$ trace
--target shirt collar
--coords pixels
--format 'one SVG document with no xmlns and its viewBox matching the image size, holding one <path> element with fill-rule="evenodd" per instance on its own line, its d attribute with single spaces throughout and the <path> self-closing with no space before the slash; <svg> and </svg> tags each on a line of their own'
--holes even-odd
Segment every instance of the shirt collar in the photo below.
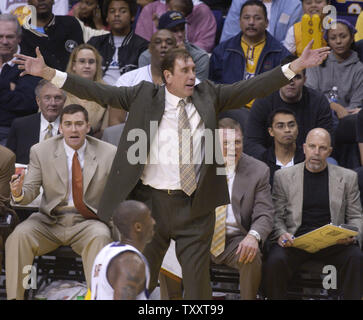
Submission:
<svg viewBox="0 0 363 320">
<path fill-rule="evenodd" d="M 178 104 L 181 99 L 185 101 L 187 103 L 189 103 L 190 99 L 189 97 L 183 99 L 179 97 L 174 95 L 168 91 L 167 87 L 165 85 L 165 98 L 166 102 L 174 107 L 177 107 Z"/>
<path fill-rule="evenodd" d="M 40 128 L 41 132 L 47 130 L 48 126 L 49 123 L 51 123 L 53 126 L 53 128 L 59 128 L 60 121 L 60 117 L 58 116 L 54 122 L 50 122 L 47 121 L 41 112 L 41 116 Z"/>
<path fill-rule="evenodd" d="M 69 146 L 68 146 L 63 137 L 63 141 L 65 150 L 67 157 L 72 158 L 76 150 L 75 150 Z M 84 158 L 84 155 L 87 144 L 87 140 L 85 140 L 84 144 L 77 150 L 78 156 L 80 160 Z"/>
</svg>

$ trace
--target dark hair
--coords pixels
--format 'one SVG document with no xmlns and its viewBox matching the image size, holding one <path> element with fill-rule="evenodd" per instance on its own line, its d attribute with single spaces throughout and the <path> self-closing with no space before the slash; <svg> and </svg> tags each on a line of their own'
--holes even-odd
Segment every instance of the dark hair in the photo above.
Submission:
<svg viewBox="0 0 363 320">
<path fill-rule="evenodd" d="M 88 124 L 89 119 L 87 110 L 82 106 L 78 104 L 72 104 L 65 106 L 62 110 L 60 114 L 60 123 L 62 123 L 63 115 L 66 114 L 73 114 L 78 112 L 82 112 L 84 114 L 85 120 Z"/>
<path fill-rule="evenodd" d="M 177 11 L 181 11 L 184 16 L 186 17 L 192 13 L 194 6 L 193 1 L 191 0 L 183 0 L 182 3 L 182 7 L 177 8 Z M 166 0 L 167 5 L 170 1 L 171 0 Z"/>
<path fill-rule="evenodd" d="M 292 115 L 295 119 L 296 122 L 296 113 L 288 108 L 281 107 L 276 109 L 275 109 L 269 114 L 268 119 L 268 126 L 269 128 L 272 127 L 273 122 L 276 115 L 282 113 L 280 114 L 285 114 Z"/>
<path fill-rule="evenodd" d="M 168 70 L 173 73 L 174 69 L 175 61 L 178 59 L 184 59 L 184 61 L 186 61 L 190 58 L 192 58 L 190 54 L 186 49 L 176 48 L 177 49 L 172 49 L 167 52 L 164 57 L 161 63 L 161 67 L 162 79 L 166 84 L 165 78 L 163 74 L 165 70 Z"/>
<path fill-rule="evenodd" d="M 114 226 L 116 226 L 120 233 L 122 237 L 129 238 L 132 227 L 136 222 L 144 223 L 144 220 L 148 211 L 147 207 L 144 203 L 134 200 L 126 200 L 121 202 L 114 211 L 113 218 L 112 217 Z"/>
<path fill-rule="evenodd" d="M 112 1 L 123 1 L 128 4 L 129 9 L 131 16 L 131 17 L 135 17 L 135 16 L 137 12 L 137 5 L 136 0 L 105 0 L 105 1 L 103 5 L 103 11 L 105 16 L 107 17 L 108 13 L 108 9 Z"/>
<path fill-rule="evenodd" d="M 262 1 L 258 0 L 247 0 L 242 6 L 240 12 L 240 17 L 241 17 L 243 10 L 246 6 L 251 6 L 253 5 L 261 7 L 263 10 L 264 16 L 266 21 L 267 20 L 268 20 L 267 14 L 267 10 L 265 5 Z"/>
</svg>

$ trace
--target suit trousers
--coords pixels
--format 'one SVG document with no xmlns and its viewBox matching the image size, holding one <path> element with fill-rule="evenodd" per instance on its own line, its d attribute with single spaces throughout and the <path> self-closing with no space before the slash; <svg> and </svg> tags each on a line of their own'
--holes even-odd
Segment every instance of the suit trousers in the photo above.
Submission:
<svg viewBox="0 0 363 320">
<path fill-rule="evenodd" d="M 156 222 L 154 237 L 150 243 L 146 245 L 144 252 L 143 252 L 149 263 L 151 276 L 150 283 L 150 292 L 156 287 L 159 273 L 162 262 L 170 243 L 171 238 L 175 240 L 176 244 L 176 254 L 182 269 L 182 273 L 184 292 L 184 298 L 189 300 L 212 299 L 212 293 L 209 268 L 210 264 L 210 248 L 214 230 L 215 217 L 211 212 L 196 217 L 192 216 L 191 207 L 193 195 L 190 197 L 181 191 L 170 194 L 163 190 L 159 190 L 139 184 L 133 196 L 137 200 L 145 202 L 151 209 L 152 215 Z"/>
<path fill-rule="evenodd" d="M 256 299 L 260 284 L 261 280 L 262 259 L 261 258 L 262 256 L 259 248 L 253 261 L 250 263 L 245 264 L 239 261 L 239 255 L 235 255 L 239 244 L 244 238 L 244 235 L 237 235 L 233 236 L 227 235 L 226 240 L 225 250 L 217 257 L 211 256 L 214 263 L 219 264 L 223 264 L 236 269 L 239 271 L 240 291 L 240 296 L 241 300 L 252 300 Z"/>
<path fill-rule="evenodd" d="M 83 265 L 88 287 L 90 288 L 91 276 L 91 272 L 94 260 L 99 251 L 105 246 L 112 241 L 109 227 L 105 224 L 97 220 L 85 219 L 80 213 L 68 213 L 53 217 L 39 212 L 32 214 L 30 217 L 17 226 L 7 240 L 5 245 L 6 275 L 6 283 L 7 299 L 24 299 L 24 291 L 23 280 L 26 274 L 23 274 L 23 268 L 28 265 L 32 265 L 35 256 L 45 255 L 61 246 L 70 246 L 78 254 L 82 257 Z"/>
<path fill-rule="evenodd" d="M 361 263 L 362 255 L 360 248 L 356 245 L 335 245 L 323 249 L 315 253 L 309 253 L 303 250 L 295 248 L 284 248 L 275 243 L 271 247 L 264 265 L 263 276 L 264 291 L 269 299 L 287 299 L 288 282 L 292 277 L 294 272 L 298 270 L 299 266 L 308 260 L 314 260 L 321 261 L 327 265 L 332 265 L 336 267 L 337 273 L 337 291 L 342 294 L 343 299 L 350 300 L 360 299 L 360 289 L 362 285 L 363 276 Z"/>
</svg>

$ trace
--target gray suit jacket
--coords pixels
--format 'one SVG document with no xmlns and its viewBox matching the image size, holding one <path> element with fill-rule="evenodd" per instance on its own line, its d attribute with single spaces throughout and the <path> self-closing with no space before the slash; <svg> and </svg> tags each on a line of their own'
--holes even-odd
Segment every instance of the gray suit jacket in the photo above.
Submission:
<svg viewBox="0 0 363 320">
<path fill-rule="evenodd" d="M 305 164 L 304 162 L 291 167 L 276 171 L 274 176 L 274 180 L 272 196 L 275 208 L 275 215 L 273 235 L 273 239 L 277 240 L 281 234 L 288 232 L 294 234 L 300 226 L 302 221 L 303 195 L 303 186 L 304 168 Z M 356 238 L 361 240 L 362 225 L 363 221 L 358 184 L 357 175 L 354 171 L 337 166 L 328 164 L 329 180 L 329 194 L 331 221 L 334 225 L 348 224 L 357 227 L 360 233 Z"/>
<path fill-rule="evenodd" d="M 151 131 L 152 123 L 160 124 L 165 108 L 165 86 L 159 86 L 143 81 L 135 87 L 115 87 L 90 81 L 68 73 L 67 79 L 62 88 L 76 95 L 81 98 L 95 101 L 101 105 L 107 105 L 118 108 L 123 108 L 130 113 L 120 140 L 110 176 L 107 183 L 100 204 L 99 215 L 104 221 L 108 221 L 118 203 L 128 197 L 138 183 L 143 172 L 150 146 L 157 130 Z M 287 84 L 288 80 L 282 71 L 280 66 L 270 71 L 259 75 L 249 80 L 237 82 L 229 85 L 216 85 L 209 81 L 204 81 L 195 86 L 192 101 L 204 124 L 206 129 L 214 131 L 217 126 L 216 115 L 223 110 L 239 108 L 254 98 L 265 96 Z M 216 160 L 216 154 L 221 158 L 219 140 L 213 136 L 214 149 L 212 163 L 205 163 L 204 158 L 201 167 L 199 180 L 192 204 L 191 214 L 195 217 L 211 215 L 216 207 L 229 202 L 228 190 L 225 178 L 217 173 L 217 167 L 223 167 Z M 128 159 L 128 152 L 136 142 L 126 138 L 128 134 L 135 127 L 146 134 L 146 152 L 140 152 L 141 161 L 137 164 L 131 164 Z"/>
<path fill-rule="evenodd" d="M 27 173 L 25 177 L 23 186 L 24 196 L 20 204 L 28 204 L 38 196 L 40 187 L 44 187 L 40 205 L 40 212 L 50 215 L 52 210 L 57 206 L 62 205 L 67 205 L 68 183 L 68 174 L 67 159 L 63 141 L 63 135 L 59 135 L 32 146 L 30 153 L 30 161 Z M 102 192 L 106 183 L 107 178 L 110 171 L 116 148 L 110 144 L 101 141 L 87 135 L 87 145 L 85 151 L 83 171 L 83 199 L 86 205 L 96 213 L 97 211 Z"/>
<path fill-rule="evenodd" d="M 262 243 L 264 242 L 272 230 L 273 226 L 274 210 L 271 194 L 271 188 L 269 182 L 270 173 L 269 172 L 269 168 L 262 162 L 246 154 L 243 154 L 237 165 L 236 173 L 233 185 L 231 202 L 234 214 L 240 228 L 242 235 L 246 236 L 249 230 L 253 229 L 259 233 L 261 237 Z"/>
<path fill-rule="evenodd" d="M 120 124 L 105 128 L 103 132 L 102 139 L 103 141 L 107 142 L 116 146 L 118 146 L 125 124 L 123 123 Z"/>
</svg>

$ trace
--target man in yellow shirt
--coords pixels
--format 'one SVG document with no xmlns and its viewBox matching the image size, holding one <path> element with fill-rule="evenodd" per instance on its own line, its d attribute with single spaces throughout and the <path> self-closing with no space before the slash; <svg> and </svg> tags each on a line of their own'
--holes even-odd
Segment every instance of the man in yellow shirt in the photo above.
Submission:
<svg viewBox="0 0 363 320">
<path fill-rule="evenodd" d="M 233 83 L 244 79 L 246 80 L 266 71 L 270 70 L 280 64 L 282 59 L 290 54 L 288 50 L 284 47 L 272 36 L 266 30 L 268 26 L 267 10 L 263 2 L 255 0 L 249 0 L 244 3 L 241 9 L 240 22 L 241 32 L 237 35 L 218 45 L 213 51 L 210 62 L 210 66 L 209 79 L 217 83 Z M 253 101 L 251 101 L 246 107 L 251 107 Z"/>
</svg>

